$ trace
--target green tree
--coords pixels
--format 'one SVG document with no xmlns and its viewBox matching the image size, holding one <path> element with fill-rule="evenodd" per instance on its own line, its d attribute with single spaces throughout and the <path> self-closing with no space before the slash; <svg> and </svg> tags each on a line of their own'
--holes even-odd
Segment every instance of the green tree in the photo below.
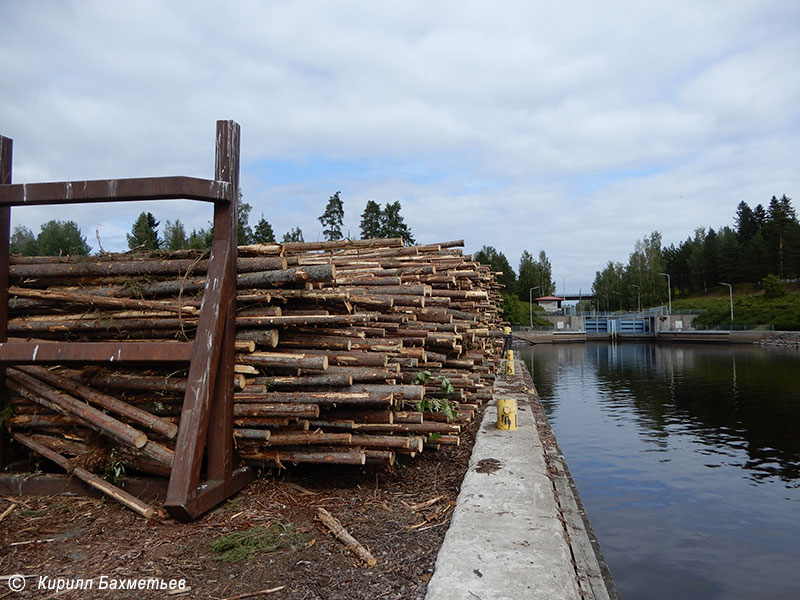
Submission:
<svg viewBox="0 0 800 600">
<path fill-rule="evenodd" d="M 540 250 L 538 261 L 535 263 L 536 271 L 536 285 L 540 285 L 540 295 L 544 296 L 554 294 L 556 287 L 552 275 L 552 266 L 544 250 Z"/>
<path fill-rule="evenodd" d="M 193 229 L 188 239 L 188 248 L 201 250 L 210 248 L 213 240 L 213 227 L 208 227 L 210 228 Z"/>
<path fill-rule="evenodd" d="M 61 221 L 51 220 L 41 226 L 41 230 L 37 238 L 38 254 L 45 256 L 74 255 L 89 255 L 90 248 L 76 223 L 72 221 Z"/>
<path fill-rule="evenodd" d="M 302 231 L 298 226 L 283 235 L 282 243 L 304 242 L 304 239 Z"/>
<path fill-rule="evenodd" d="M 30 229 L 21 225 L 16 225 L 10 239 L 10 254 L 17 254 L 27 256 L 33 256 L 39 254 L 37 240 Z"/>
<path fill-rule="evenodd" d="M 766 298 L 771 299 L 779 298 L 787 293 L 780 279 L 775 274 L 771 274 L 763 279 L 764 294 Z"/>
<path fill-rule="evenodd" d="M 552 268 L 549 260 L 544 250 L 539 252 L 538 261 L 525 249 L 521 256 L 519 266 L 519 275 L 517 281 L 517 293 L 521 300 L 530 300 L 531 289 L 535 288 L 533 291 L 534 297 L 546 296 L 555 292 L 555 285 L 552 279 Z"/>
<path fill-rule="evenodd" d="M 253 231 L 253 243 L 263 244 L 272 243 L 276 241 L 273 229 L 271 225 L 264 217 L 263 212 L 260 219 Z"/>
<path fill-rule="evenodd" d="M 530 299 L 531 289 L 537 287 L 537 283 L 538 279 L 537 274 L 536 263 L 533 257 L 527 250 L 523 250 L 520 259 L 518 271 L 517 288 L 517 295 L 522 299 Z M 538 296 L 543 295 L 540 289 L 534 289 L 533 292 Z"/>
<path fill-rule="evenodd" d="M 360 230 L 362 239 L 372 239 L 379 238 L 383 235 L 384 223 L 384 214 L 379 204 L 372 200 L 368 200 L 361 216 Z"/>
<path fill-rule="evenodd" d="M 740 244 L 743 245 L 749 241 L 759 228 L 755 215 L 753 211 L 746 202 L 742 201 L 737 206 L 735 218 L 735 223 Z"/>
<path fill-rule="evenodd" d="M 493 272 L 499 272 L 498 283 L 504 286 L 506 293 L 513 293 L 516 289 L 515 284 L 516 280 L 516 276 L 507 259 L 503 253 L 497 251 L 493 246 L 484 246 L 472 256 L 475 261 L 489 266 Z"/>
<path fill-rule="evenodd" d="M 414 245 L 415 241 L 410 230 L 400 213 L 401 209 L 401 205 L 399 201 L 386 204 L 383 213 L 383 219 L 382 236 L 385 238 L 401 238 L 406 246 Z"/>
<path fill-rule="evenodd" d="M 150 212 L 142 212 L 137 219 L 132 228 L 131 234 L 126 234 L 129 249 L 134 250 L 157 250 L 160 245 L 157 230 L 159 223 Z"/>
<path fill-rule="evenodd" d="M 344 212 L 343 203 L 340 198 L 340 192 L 338 191 L 330 197 L 323 214 L 318 219 L 323 226 L 323 234 L 326 240 L 331 241 L 339 240 L 343 238 L 343 232 L 342 232 Z"/>
<path fill-rule="evenodd" d="M 593 292 L 598 301 L 601 311 L 604 307 L 607 311 L 614 311 L 619 310 L 622 306 L 622 284 L 625 271 L 625 267 L 621 263 L 609 261 L 603 271 L 597 271 L 593 285 Z"/>
<path fill-rule="evenodd" d="M 718 235 L 718 256 L 717 261 L 720 279 L 725 282 L 736 283 L 742 281 L 740 267 L 741 257 L 738 233 L 727 226 L 721 229 Z"/>
<path fill-rule="evenodd" d="M 173 221 L 167 220 L 164 227 L 163 239 L 161 243 L 161 247 L 168 250 L 182 250 L 189 247 L 189 241 L 184 226 L 178 218 Z"/>
<path fill-rule="evenodd" d="M 252 209 L 252 206 L 246 202 L 242 202 L 240 201 L 238 205 L 238 220 L 237 245 L 245 245 L 253 243 L 253 231 L 249 225 L 249 216 Z M 240 193 L 240 200 L 241 198 L 241 191 Z"/>
</svg>

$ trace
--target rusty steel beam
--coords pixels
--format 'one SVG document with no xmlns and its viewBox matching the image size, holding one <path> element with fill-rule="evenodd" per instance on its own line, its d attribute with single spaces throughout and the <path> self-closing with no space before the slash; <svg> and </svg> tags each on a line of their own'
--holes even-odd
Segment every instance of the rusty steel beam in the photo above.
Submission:
<svg viewBox="0 0 800 600">
<path fill-rule="evenodd" d="M 193 342 L 20 342 L 0 343 L 0 365 L 17 364 L 66 364 L 104 363 L 190 362 Z"/>
<path fill-rule="evenodd" d="M 58 205 L 100 202 L 157 200 L 162 199 L 183 199 L 204 201 L 217 203 L 229 201 L 238 194 L 229 182 L 178 176 L 172 177 L 138 178 L 5 185 L 0 187 L 0 207 L 47 205 Z"/>
<path fill-rule="evenodd" d="M 65 474 L 35 474 L 27 473 L 6 473 L 0 474 L 0 495 L 9 496 L 29 495 L 34 496 L 45 496 L 60 495 L 102 497 L 101 493 L 85 484 L 76 477 Z M 118 484 L 124 490 L 141 499 L 149 499 L 155 496 L 163 498 L 166 492 L 165 485 L 161 479 L 126 476 L 123 481 Z"/>
</svg>

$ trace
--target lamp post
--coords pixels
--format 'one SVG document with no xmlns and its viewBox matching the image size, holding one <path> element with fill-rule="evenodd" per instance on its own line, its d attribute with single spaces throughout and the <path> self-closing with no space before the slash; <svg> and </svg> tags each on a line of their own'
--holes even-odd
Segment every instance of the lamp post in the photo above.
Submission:
<svg viewBox="0 0 800 600">
<path fill-rule="evenodd" d="M 730 309 L 731 324 L 733 323 L 734 315 L 733 305 L 732 294 L 732 285 L 728 283 L 720 282 L 717 283 L 721 285 L 727 286 L 729 287 Z"/>
<path fill-rule="evenodd" d="M 637 300 L 638 312 L 641 313 L 642 311 L 641 303 L 641 299 L 640 286 L 635 284 L 630 284 L 637 289 Z"/>
<path fill-rule="evenodd" d="M 542 287 L 540 286 L 535 286 L 529 289 L 529 298 L 530 324 L 531 329 L 532 327 L 532 291 L 535 289 L 539 289 Z"/>
<path fill-rule="evenodd" d="M 566 297 L 566 279 L 569 277 L 574 275 L 575 274 L 571 274 L 563 276 L 562 285 L 562 296 Z"/>
<path fill-rule="evenodd" d="M 659 273 L 667 278 L 668 288 L 668 312 L 671 317 L 672 312 L 671 301 L 671 279 L 669 274 L 667 273 L 659 272 Z"/>
</svg>

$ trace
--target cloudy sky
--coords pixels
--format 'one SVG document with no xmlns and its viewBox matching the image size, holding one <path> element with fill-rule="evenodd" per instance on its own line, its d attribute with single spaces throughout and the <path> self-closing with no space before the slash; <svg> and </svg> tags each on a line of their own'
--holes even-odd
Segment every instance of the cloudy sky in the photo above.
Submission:
<svg viewBox="0 0 800 600">
<path fill-rule="evenodd" d="M 685 239 L 696 227 L 730 225 L 737 202 L 766 203 L 773 194 L 800 198 L 800 4 L 794 0 L 483 2 L 325 2 L 36 1 L 0 0 L 0 134 L 14 139 L 14 182 L 171 175 L 212 178 L 215 120 L 234 119 L 242 125 L 242 192 L 253 208 L 252 224 L 264 213 L 279 236 L 298 225 L 308 241 L 321 238 L 318 219 L 330 194 L 341 189 L 347 228 L 355 238 L 366 200 L 402 203 L 404 217 L 420 243 L 465 238 L 468 253 L 489 244 L 504 252 L 516 268 L 522 250 L 548 252 L 560 291 L 589 290 L 596 271 L 609 260 L 626 261 L 635 241 L 658 229 L 667 244 Z M 96 251 L 98 232 L 105 250 L 126 250 L 125 236 L 139 212 L 150 209 L 161 222 L 178 217 L 189 228 L 206 226 L 211 210 L 204 205 L 172 201 L 155 204 L 14 209 L 12 221 L 38 232 L 40 223 L 53 218 L 76 220 Z"/>
</svg>

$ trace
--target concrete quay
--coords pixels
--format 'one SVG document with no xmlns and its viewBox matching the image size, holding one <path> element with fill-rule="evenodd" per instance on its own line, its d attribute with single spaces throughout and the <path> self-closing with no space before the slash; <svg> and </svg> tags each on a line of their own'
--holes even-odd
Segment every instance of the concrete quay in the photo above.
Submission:
<svg viewBox="0 0 800 600">
<path fill-rule="evenodd" d="M 516 376 L 499 376 L 495 383 L 495 399 L 487 406 L 475 443 L 468 471 L 464 479 L 450 526 L 437 558 L 435 569 L 427 590 L 426 600 L 573 600 L 584 599 L 613 600 L 619 598 L 560 452 L 545 417 L 524 362 L 515 361 Z M 502 431 L 496 428 L 496 401 L 497 397 L 516 398 L 518 406 L 518 430 Z"/>
</svg>

